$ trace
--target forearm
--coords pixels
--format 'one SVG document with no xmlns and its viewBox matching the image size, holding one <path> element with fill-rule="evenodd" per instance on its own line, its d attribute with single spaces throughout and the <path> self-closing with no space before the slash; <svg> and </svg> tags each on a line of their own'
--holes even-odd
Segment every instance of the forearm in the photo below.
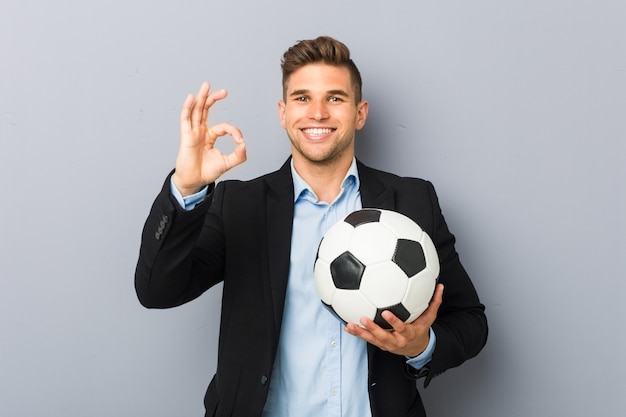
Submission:
<svg viewBox="0 0 626 417">
<path fill-rule="evenodd" d="M 437 336 L 437 342 L 433 355 L 428 376 L 426 386 L 432 377 L 450 368 L 458 366 L 466 360 L 476 356 L 484 346 L 487 340 L 488 328 L 487 319 L 484 312 L 485 308 L 480 301 L 472 281 L 461 263 L 455 248 L 456 239 L 450 232 L 443 217 L 434 188 L 431 187 L 431 193 L 434 220 L 435 219 L 431 236 L 437 247 L 440 263 L 440 270 L 439 281 L 445 288 L 443 299 L 437 318 L 431 327 Z"/>
<path fill-rule="evenodd" d="M 488 326 L 483 304 L 481 304 L 472 283 L 458 260 L 452 265 L 446 265 L 442 271 L 444 274 L 442 278 L 445 286 L 444 299 L 437 318 L 432 327 L 434 332 L 437 336 L 437 341 L 430 365 L 431 370 L 426 385 L 432 377 L 449 369 L 460 365 L 465 361 L 477 355 L 486 344 L 488 333 Z"/>
<path fill-rule="evenodd" d="M 198 296 L 210 285 L 203 276 L 200 265 L 194 258 L 194 249 L 197 238 L 201 231 L 209 204 L 200 206 L 191 211 L 184 211 L 170 193 L 170 177 L 167 181 L 154 203 L 143 229 L 140 252 L 135 275 L 135 288 L 140 301 L 145 307 L 164 308 L 179 305 Z"/>
</svg>

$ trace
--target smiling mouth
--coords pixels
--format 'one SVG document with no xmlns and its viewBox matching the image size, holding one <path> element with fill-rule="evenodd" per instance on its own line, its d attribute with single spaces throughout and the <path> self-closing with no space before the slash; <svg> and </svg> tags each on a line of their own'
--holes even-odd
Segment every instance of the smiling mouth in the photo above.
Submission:
<svg viewBox="0 0 626 417">
<path fill-rule="evenodd" d="M 303 133 L 304 133 L 309 136 L 315 137 L 319 137 L 330 134 L 335 130 L 331 128 L 304 128 L 306 129 L 302 129 Z"/>
</svg>

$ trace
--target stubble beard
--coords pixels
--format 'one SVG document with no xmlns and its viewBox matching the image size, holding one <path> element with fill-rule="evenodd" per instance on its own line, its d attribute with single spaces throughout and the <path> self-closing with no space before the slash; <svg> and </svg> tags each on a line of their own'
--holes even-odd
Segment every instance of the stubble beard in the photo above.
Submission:
<svg viewBox="0 0 626 417">
<path fill-rule="evenodd" d="M 289 135 L 289 138 L 293 149 L 292 153 L 296 152 L 300 156 L 307 162 L 320 167 L 329 166 L 333 165 L 336 161 L 340 160 L 343 155 L 348 152 L 354 140 L 348 141 L 342 141 L 334 143 L 330 148 L 323 150 L 323 152 L 316 152 L 305 149 L 305 147 L 301 146 L 300 142 L 296 140 Z"/>
</svg>

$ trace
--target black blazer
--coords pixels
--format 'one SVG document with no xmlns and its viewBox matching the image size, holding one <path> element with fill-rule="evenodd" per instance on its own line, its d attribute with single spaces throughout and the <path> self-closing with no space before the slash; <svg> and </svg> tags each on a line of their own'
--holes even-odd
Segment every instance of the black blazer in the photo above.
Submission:
<svg viewBox="0 0 626 417">
<path fill-rule="evenodd" d="M 209 196 L 193 210 L 185 213 L 171 196 L 169 176 L 155 201 L 144 227 L 135 280 L 137 295 L 144 306 L 154 308 L 174 307 L 194 299 L 216 283 L 223 282 L 217 370 L 205 394 L 206 416 L 260 416 L 266 399 L 279 337 L 288 275 L 294 199 L 290 165 L 288 160 L 279 170 L 250 181 L 226 181 L 210 186 Z M 438 340 L 431 363 L 419 374 L 405 364 L 405 358 L 368 345 L 369 397 L 373 416 L 426 416 L 414 379 L 424 376 L 426 387 L 432 377 L 460 364 L 478 353 L 487 341 L 487 324 L 484 309 L 467 274 L 461 264 L 454 247 L 455 238 L 449 231 L 443 218 L 433 186 L 428 181 L 402 177 L 369 168 L 358 162 L 362 206 L 399 211 L 416 221 L 432 238 L 438 250 L 441 266 L 439 281 L 445 285 L 444 298 L 433 328 Z"/>
</svg>

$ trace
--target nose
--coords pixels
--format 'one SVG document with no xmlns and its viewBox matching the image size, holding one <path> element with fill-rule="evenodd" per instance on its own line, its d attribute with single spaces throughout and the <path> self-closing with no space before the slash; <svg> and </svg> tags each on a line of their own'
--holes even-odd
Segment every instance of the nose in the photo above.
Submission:
<svg viewBox="0 0 626 417">
<path fill-rule="evenodd" d="M 329 116 L 326 102 L 322 100 L 311 101 L 309 109 L 309 118 L 317 121 L 326 120 Z"/>
</svg>

